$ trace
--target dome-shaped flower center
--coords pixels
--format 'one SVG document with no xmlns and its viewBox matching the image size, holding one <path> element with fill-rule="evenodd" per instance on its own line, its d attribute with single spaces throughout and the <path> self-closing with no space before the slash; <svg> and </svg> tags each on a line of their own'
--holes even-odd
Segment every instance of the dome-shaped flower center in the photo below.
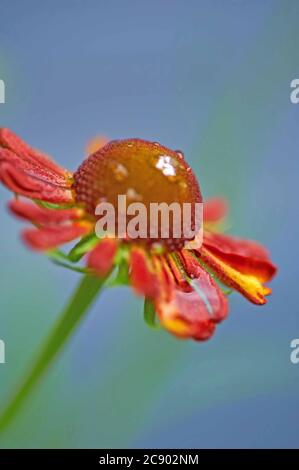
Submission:
<svg viewBox="0 0 299 470">
<path fill-rule="evenodd" d="M 83 205 L 90 216 L 95 216 L 96 207 L 102 202 L 109 202 L 118 211 L 119 195 L 126 196 L 127 207 L 134 202 L 142 203 L 150 214 L 150 203 L 165 203 L 169 206 L 176 201 L 182 208 L 184 203 L 189 203 L 192 208 L 192 219 L 194 215 L 194 204 L 202 202 L 200 190 L 194 174 L 186 162 L 182 153 L 178 151 L 173 151 L 157 143 L 149 142 L 137 139 L 112 141 L 87 158 L 81 165 L 74 175 L 74 188 L 77 201 Z M 161 232 L 155 240 L 150 235 L 149 226 L 146 241 L 149 245 L 158 241 L 172 251 L 184 245 L 184 237 L 174 238 L 170 229 L 170 236 L 166 239 L 160 237 Z"/>
</svg>

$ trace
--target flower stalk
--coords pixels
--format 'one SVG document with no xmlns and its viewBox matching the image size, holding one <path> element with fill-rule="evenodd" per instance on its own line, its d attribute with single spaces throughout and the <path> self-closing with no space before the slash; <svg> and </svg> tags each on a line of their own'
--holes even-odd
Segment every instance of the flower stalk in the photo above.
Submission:
<svg viewBox="0 0 299 470">
<path fill-rule="evenodd" d="M 80 282 L 72 297 L 53 328 L 44 344 L 31 368 L 7 405 L 0 414 L 0 433 L 4 430 L 14 417 L 22 406 L 24 401 L 52 363 L 55 358 L 65 345 L 67 341 L 74 332 L 83 318 L 90 308 L 96 297 L 103 287 L 106 279 L 88 275 L 85 275 Z"/>
</svg>

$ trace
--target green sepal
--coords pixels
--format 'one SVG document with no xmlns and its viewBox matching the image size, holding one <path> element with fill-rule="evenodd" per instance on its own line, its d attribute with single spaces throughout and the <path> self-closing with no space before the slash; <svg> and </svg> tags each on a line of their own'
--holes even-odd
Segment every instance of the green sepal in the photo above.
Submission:
<svg viewBox="0 0 299 470">
<path fill-rule="evenodd" d="M 127 247 L 123 246 L 119 246 L 118 250 L 114 260 L 115 268 L 111 274 L 111 275 L 107 281 L 106 287 L 110 287 L 127 286 L 130 284 L 129 273 L 129 263 L 128 265 L 129 253 Z"/>
<path fill-rule="evenodd" d="M 64 209 L 69 209 L 75 207 L 79 207 L 76 205 L 71 203 L 63 204 L 59 203 L 61 204 L 52 203 L 36 199 L 33 199 L 34 202 L 39 206 L 43 208 L 55 210 Z"/>
<path fill-rule="evenodd" d="M 59 250 L 51 250 L 45 253 L 47 254 L 47 255 L 51 261 L 55 264 L 59 266 L 76 272 L 88 274 L 90 271 L 88 268 L 77 266 L 72 265 L 74 264 L 69 264 L 69 259 L 68 255 Z"/>
<path fill-rule="evenodd" d="M 67 256 L 70 261 L 75 263 L 76 262 L 77 262 L 98 243 L 99 239 L 98 240 L 97 236 L 93 233 L 82 238 L 70 251 Z"/>
<path fill-rule="evenodd" d="M 155 329 L 160 329 L 160 324 L 158 323 L 155 308 L 152 301 L 146 298 L 145 297 L 144 304 L 144 314 L 143 312 L 145 322 L 150 328 Z"/>
</svg>

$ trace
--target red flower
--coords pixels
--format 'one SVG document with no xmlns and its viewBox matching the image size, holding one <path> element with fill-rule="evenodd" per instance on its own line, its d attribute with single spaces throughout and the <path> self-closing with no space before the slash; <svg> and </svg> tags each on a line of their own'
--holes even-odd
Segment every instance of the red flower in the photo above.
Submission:
<svg viewBox="0 0 299 470">
<path fill-rule="evenodd" d="M 118 252 L 124 247 L 130 282 L 137 293 L 152 301 L 161 324 L 177 337 L 205 340 L 213 334 L 217 323 L 226 318 L 228 311 L 227 297 L 218 282 L 238 291 L 250 301 L 259 305 L 266 303 L 266 297 L 272 291 L 263 284 L 271 280 L 277 269 L 271 262 L 268 253 L 263 247 L 255 242 L 234 238 L 217 233 L 217 229 L 227 210 L 225 202 L 221 199 L 208 200 L 204 205 L 204 240 L 200 249 L 188 250 L 184 248 L 184 240 L 171 238 L 162 241 L 163 251 L 158 254 L 148 240 L 145 244 L 133 239 L 120 240 L 107 238 L 101 240 L 94 237 L 96 218 L 94 213 L 97 202 L 103 198 L 115 204 L 117 194 L 130 194 L 133 199 L 141 196 L 146 205 L 154 201 L 202 202 L 201 193 L 194 175 L 181 153 L 172 151 L 158 144 L 135 139 L 111 142 L 97 150 L 85 160 L 74 174 L 62 169 L 43 154 L 27 145 L 8 129 L 0 129 L 0 181 L 16 194 L 31 199 L 34 203 L 29 203 L 17 198 L 9 203 L 9 208 L 14 214 L 34 224 L 34 228 L 26 229 L 23 233 L 24 242 L 35 250 L 50 251 L 65 243 L 81 238 L 74 261 L 87 253 L 87 265 L 95 275 L 106 276 L 119 262 Z M 164 154 L 169 155 L 180 168 L 175 183 L 150 162 Z M 94 141 L 93 148 L 99 141 Z"/>
</svg>

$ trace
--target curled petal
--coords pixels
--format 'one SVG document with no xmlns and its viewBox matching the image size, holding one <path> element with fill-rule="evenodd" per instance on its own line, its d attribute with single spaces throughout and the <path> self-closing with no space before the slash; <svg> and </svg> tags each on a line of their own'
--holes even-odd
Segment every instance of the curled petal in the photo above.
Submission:
<svg viewBox="0 0 299 470">
<path fill-rule="evenodd" d="M 196 267 L 192 265 L 193 261 L 186 254 L 185 265 L 194 278 L 191 282 L 191 289 L 188 291 L 182 289 L 174 281 L 166 263 L 162 263 L 159 276 L 160 282 L 165 294 L 160 295 L 155 301 L 155 305 L 161 324 L 174 335 L 181 338 L 192 338 L 196 340 L 206 340 L 211 337 L 214 332 L 216 325 L 226 317 L 228 312 L 228 304 L 226 298 L 210 275 L 197 264 Z"/>
<path fill-rule="evenodd" d="M 112 267 L 117 250 L 118 246 L 117 239 L 108 238 L 101 241 L 95 247 L 90 253 L 88 257 L 87 263 L 88 267 L 92 269 L 96 274 L 102 277 L 108 274 Z"/>
<path fill-rule="evenodd" d="M 146 297 L 147 298 L 153 299 L 157 297 L 159 292 L 159 285 L 157 277 L 155 272 L 154 267 L 151 261 L 147 256 L 144 250 L 136 247 L 131 250 L 130 259 L 130 277 L 132 285 L 134 289 L 137 293 Z"/>
<path fill-rule="evenodd" d="M 82 216 L 82 210 L 74 208 L 75 209 L 49 209 L 40 207 L 34 204 L 29 203 L 19 200 L 12 200 L 8 205 L 9 209 L 13 214 L 22 219 L 30 221 L 37 224 L 49 226 L 50 225 L 58 225 L 63 223 L 72 221 L 78 219 Z"/>
<path fill-rule="evenodd" d="M 73 195 L 71 190 L 39 179 L 36 175 L 32 175 L 9 163 L 5 163 L 1 162 L 1 154 L 2 150 L 0 148 L 0 181 L 12 191 L 18 194 L 32 199 L 36 199 L 48 202 L 57 203 L 69 203 L 73 201 Z"/>
<path fill-rule="evenodd" d="M 225 199 L 216 197 L 215 198 L 211 198 L 204 202 L 203 211 L 203 217 L 204 223 L 216 223 L 220 221 L 227 215 L 228 209 L 228 205 Z"/>
<path fill-rule="evenodd" d="M 8 149 L 14 154 L 19 156 L 23 161 L 24 165 L 27 163 L 32 165 L 33 163 L 41 168 L 49 170 L 49 174 L 53 174 L 56 178 L 61 177 L 60 182 L 63 183 L 67 172 L 62 168 L 54 162 L 45 154 L 31 147 L 27 144 L 14 133 L 10 130 L 6 128 L 0 128 L 0 147 Z"/>
<path fill-rule="evenodd" d="M 171 333 L 179 338 L 192 338 L 198 341 L 203 341 L 209 339 L 213 334 L 217 325 L 210 320 L 199 316 L 198 313 L 199 312 L 198 299 L 196 293 L 184 293 L 180 291 L 176 291 L 174 296 L 170 302 L 161 301 L 156 303 L 156 309 L 162 326 Z"/>
<path fill-rule="evenodd" d="M 267 250 L 261 245 L 256 242 L 235 238 L 221 234 L 206 233 L 204 239 L 204 246 L 225 263 L 241 273 L 256 277 L 259 281 L 264 282 L 271 280 L 276 273 L 277 269 L 270 260 Z"/>
<path fill-rule="evenodd" d="M 22 232 L 22 237 L 25 243 L 31 248 L 35 250 L 42 251 L 46 251 L 55 248 L 60 245 L 69 242 L 86 234 L 90 230 L 87 226 L 76 224 L 64 226 L 39 228 L 33 229 L 27 229 Z"/>
<path fill-rule="evenodd" d="M 56 203 L 66 203 L 73 202 L 73 193 L 71 189 L 72 182 L 70 173 L 64 170 L 38 151 L 32 149 L 8 129 L 0 129 L 0 180 L 10 189 L 18 194 L 28 197 Z"/>
<path fill-rule="evenodd" d="M 266 300 L 265 296 L 271 294 L 271 289 L 264 286 L 257 276 L 252 274 L 245 274 L 239 271 L 227 262 L 226 262 L 206 247 L 202 246 L 200 253 L 200 259 L 206 264 L 208 268 L 212 270 L 219 279 L 221 281 L 226 285 L 238 291 L 253 303 L 260 305 L 265 304 Z"/>
<path fill-rule="evenodd" d="M 229 254 L 233 253 L 245 256 L 264 259 L 269 259 L 269 254 L 266 248 L 257 242 L 249 240 L 246 240 L 222 234 L 212 234 L 208 233 L 205 234 L 204 243 L 225 253 Z"/>
</svg>

